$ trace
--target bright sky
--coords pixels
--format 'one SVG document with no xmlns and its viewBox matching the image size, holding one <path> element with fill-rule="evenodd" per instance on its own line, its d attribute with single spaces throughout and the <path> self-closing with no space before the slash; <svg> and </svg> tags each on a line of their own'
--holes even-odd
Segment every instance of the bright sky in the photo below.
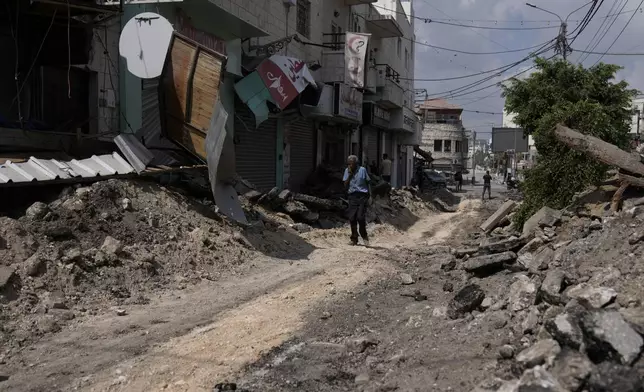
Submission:
<svg viewBox="0 0 644 392">
<path fill-rule="evenodd" d="M 465 127 L 476 131 L 479 139 L 489 139 L 492 125 L 500 126 L 502 121 L 503 101 L 498 87 L 485 88 L 530 67 L 533 63 L 528 61 L 506 71 L 501 75 L 464 91 L 454 93 L 453 99 L 446 93 L 494 75 L 497 71 L 463 79 L 436 81 L 423 81 L 417 79 L 437 79 L 452 78 L 490 70 L 514 63 L 528 56 L 533 49 L 519 51 L 515 50 L 541 45 L 558 34 L 559 20 L 556 16 L 528 6 L 521 0 L 413 0 L 416 17 L 416 28 L 415 89 L 426 89 L 430 95 L 441 96 L 461 106 L 466 110 L 463 114 Z M 571 45 L 573 49 L 604 53 L 644 53 L 644 25 L 643 0 L 604 0 L 597 13 L 582 33 Z M 624 79 L 634 88 L 644 91 L 644 56 L 607 56 L 600 61 L 621 65 L 625 68 L 617 76 Z M 586 4 L 590 0 L 531 0 L 532 4 L 557 14 L 564 19 L 572 11 Z M 585 55 L 573 52 L 568 58 L 575 63 L 581 62 L 584 66 L 592 66 L 602 56 L 598 55 Z M 568 18 L 569 32 L 576 28 L 590 6 L 590 4 Z M 511 50 L 516 52 L 484 55 L 464 54 L 424 46 L 422 43 L 467 52 L 502 52 Z M 446 25 L 435 22 L 443 22 L 497 29 L 485 29 Z M 631 17 L 632 19 L 617 41 L 611 46 Z M 494 113 L 499 114 L 475 113 L 467 110 Z M 431 23 L 425 23 L 422 19 L 433 19 Z M 544 55 L 550 56 L 555 53 L 551 50 Z M 513 28 L 518 30 L 502 30 L 498 28 Z"/>
</svg>

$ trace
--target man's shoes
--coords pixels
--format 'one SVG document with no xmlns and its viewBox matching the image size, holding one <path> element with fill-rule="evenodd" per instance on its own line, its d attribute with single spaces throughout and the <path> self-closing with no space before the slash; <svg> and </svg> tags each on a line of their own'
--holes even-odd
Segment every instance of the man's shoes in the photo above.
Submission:
<svg viewBox="0 0 644 392">
<path fill-rule="evenodd" d="M 369 247 L 370 245 L 370 243 L 368 239 L 364 239 L 363 241 L 363 245 L 366 247 Z"/>
<path fill-rule="evenodd" d="M 358 242 L 353 240 L 350 240 L 349 245 L 353 246 L 357 246 L 358 244 Z"/>
</svg>

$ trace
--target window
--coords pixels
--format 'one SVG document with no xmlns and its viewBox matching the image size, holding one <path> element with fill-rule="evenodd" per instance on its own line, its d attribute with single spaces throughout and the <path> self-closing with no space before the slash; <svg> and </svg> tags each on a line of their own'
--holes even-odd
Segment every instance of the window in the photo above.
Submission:
<svg viewBox="0 0 644 392">
<path fill-rule="evenodd" d="M 444 152 L 451 152 L 451 140 L 444 140 Z"/>
<path fill-rule="evenodd" d="M 434 152 L 442 152 L 442 140 L 434 140 Z"/>
<path fill-rule="evenodd" d="M 361 30 L 359 20 L 359 18 L 357 14 L 352 14 L 350 21 L 349 31 L 354 32 L 360 32 Z"/>
<path fill-rule="evenodd" d="M 310 22 L 311 6 L 310 1 L 306 0 L 297 0 L 296 31 L 307 38 L 310 38 Z"/>
<path fill-rule="evenodd" d="M 398 38 L 397 43 L 397 54 L 400 59 L 401 55 L 402 42 L 401 38 Z"/>
<path fill-rule="evenodd" d="M 408 50 L 409 49 L 405 48 L 405 67 L 408 71 L 409 69 L 409 55 Z"/>
<path fill-rule="evenodd" d="M 462 142 L 457 140 L 456 142 L 455 140 L 455 152 L 457 153 L 462 152 Z"/>
<path fill-rule="evenodd" d="M 334 23 L 332 23 L 331 31 L 332 33 L 332 42 L 333 50 L 339 50 L 341 49 L 344 42 L 342 35 L 342 28 L 337 25 Z"/>
</svg>

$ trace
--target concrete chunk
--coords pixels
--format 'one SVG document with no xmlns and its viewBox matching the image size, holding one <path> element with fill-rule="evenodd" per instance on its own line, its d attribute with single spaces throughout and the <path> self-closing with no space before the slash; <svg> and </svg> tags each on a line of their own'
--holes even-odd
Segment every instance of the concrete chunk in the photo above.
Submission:
<svg viewBox="0 0 644 392">
<path fill-rule="evenodd" d="M 590 359 L 597 363 L 607 360 L 617 360 L 623 364 L 628 365 L 632 364 L 639 356 L 644 345 L 643 339 L 624 319 L 618 311 L 595 311 L 585 315 L 582 320 L 582 324 L 585 334 L 588 338 L 587 351 Z"/>
<path fill-rule="evenodd" d="M 492 230 L 508 215 L 513 211 L 517 203 L 511 200 L 508 200 L 491 216 L 479 227 L 485 232 L 488 232 Z"/>
<path fill-rule="evenodd" d="M 463 266 L 463 269 L 468 272 L 477 272 L 490 269 L 499 268 L 505 263 L 514 261 L 516 258 L 516 254 L 513 252 L 505 252 L 497 254 L 480 256 L 471 258 L 466 261 Z"/>
<path fill-rule="evenodd" d="M 522 351 L 516 356 L 516 360 L 522 367 L 526 369 L 545 364 L 552 364 L 556 356 L 560 353 L 561 349 L 557 341 L 550 339 L 546 339 L 537 342 L 532 346 Z"/>
<path fill-rule="evenodd" d="M 614 289 L 605 287 L 593 287 L 584 283 L 578 285 L 567 289 L 564 294 L 567 298 L 587 301 L 593 308 L 599 309 L 611 303 L 617 297 L 617 293 Z"/>
<path fill-rule="evenodd" d="M 541 208 L 541 209 L 525 222 L 523 229 L 523 236 L 528 237 L 534 234 L 535 230 L 540 227 L 551 227 L 556 225 L 560 221 L 561 217 L 561 211 L 555 210 L 549 207 L 545 206 Z"/>
<path fill-rule="evenodd" d="M 526 238 L 521 238 L 511 237 L 511 238 L 504 240 L 492 243 L 484 244 L 479 247 L 480 251 L 487 253 L 498 253 L 505 252 L 518 249 L 523 246 L 526 242 Z"/>
</svg>

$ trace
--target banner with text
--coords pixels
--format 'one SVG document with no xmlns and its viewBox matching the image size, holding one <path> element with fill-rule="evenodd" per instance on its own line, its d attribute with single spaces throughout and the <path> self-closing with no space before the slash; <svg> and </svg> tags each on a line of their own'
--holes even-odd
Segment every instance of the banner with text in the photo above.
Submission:
<svg viewBox="0 0 644 392">
<path fill-rule="evenodd" d="M 365 61 L 370 34 L 348 32 L 346 33 L 345 56 L 345 83 L 354 88 L 364 88 L 365 65 Z"/>
</svg>

